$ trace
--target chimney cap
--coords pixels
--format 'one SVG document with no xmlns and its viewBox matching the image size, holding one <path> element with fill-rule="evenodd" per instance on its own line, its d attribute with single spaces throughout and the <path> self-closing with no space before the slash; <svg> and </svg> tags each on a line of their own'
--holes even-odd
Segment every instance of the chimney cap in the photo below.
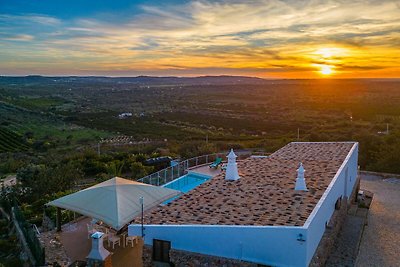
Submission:
<svg viewBox="0 0 400 267">
<path fill-rule="evenodd" d="M 233 149 L 231 149 L 228 155 L 228 158 L 234 159 L 238 157 L 237 156 L 234 152 Z"/>
<path fill-rule="evenodd" d="M 306 191 L 308 191 L 304 176 L 305 169 L 304 168 L 302 163 L 300 163 L 300 165 L 298 169 L 297 170 L 297 176 L 295 186 L 295 190 Z"/>
<path fill-rule="evenodd" d="M 237 157 L 232 148 L 230 152 L 227 156 L 228 158 L 228 164 L 227 162 L 226 168 L 225 179 L 228 180 L 238 180 L 240 177 L 238 173 L 237 165 L 236 160 Z"/>
<path fill-rule="evenodd" d="M 94 233 L 90 236 L 95 239 L 100 239 L 104 234 L 105 233 L 99 232 L 98 231 Z"/>
<path fill-rule="evenodd" d="M 93 262 L 100 261 L 104 261 L 110 254 L 110 252 L 104 248 L 103 243 L 103 237 L 104 233 L 100 232 L 95 232 L 95 233 L 91 235 L 92 241 L 92 247 L 90 251 L 88 256 L 85 258 L 89 261 Z"/>
<path fill-rule="evenodd" d="M 296 170 L 300 173 L 304 173 L 305 171 L 305 170 L 302 163 L 300 162 L 299 168 Z"/>
</svg>

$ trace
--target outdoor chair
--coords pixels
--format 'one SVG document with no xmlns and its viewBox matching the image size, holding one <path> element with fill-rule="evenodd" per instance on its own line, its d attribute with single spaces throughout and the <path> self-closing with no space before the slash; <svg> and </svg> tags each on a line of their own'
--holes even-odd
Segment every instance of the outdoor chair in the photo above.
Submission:
<svg viewBox="0 0 400 267">
<path fill-rule="evenodd" d="M 94 228 L 91 224 L 87 224 L 88 238 L 89 240 L 91 236 L 91 235 L 95 233 L 96 232 L 96 228 L 95 230 Z"/>
<path fill-rule="evenodd" d="M 136 245 L 138 242 L 138 237 L 136 236 L 127 236 L 125 239 L 125 244 L 127 247 L 130 242 L 131 246 L 132 247 L 133 247 L 135 242 Z"/>
<path fill-rule="evenodd" d="M 115 234 L 110 232 L 108 235 L 108 246 L 111 246 L 110 243 L 112 243 L 112 248 L 114 249 L 115 245 L 116 244 L 121 245 L 120 241 L 120 237 L 116 235 Z"/>
<path fill-rule="evenodd" d="M 222 162 L 222 158 L 216 158 L 214 162 L 209 165 L 210 168 L 218 168 L 218 167 Z"/>
<path fill-rule="evenodd" d="M 96 225 L 95 228 L 97 231 L 104 233 L 103 238 L 103 240 L 108 240 L 109 235 L 110 231 L 109 228 L 108 228 L 104 226 L 102 226 Z"/>
</svg>

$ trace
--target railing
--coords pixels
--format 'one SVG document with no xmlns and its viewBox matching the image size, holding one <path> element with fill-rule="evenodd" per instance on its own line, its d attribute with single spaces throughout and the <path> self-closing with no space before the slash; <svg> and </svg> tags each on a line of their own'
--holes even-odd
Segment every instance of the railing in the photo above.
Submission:
<svg viewBox="0 0 400 267">
<path fill-rule="evenodd" d="M 32 227 L 34 231 L 38 237 L 40 236 L 40 232 L 37 226 L 35 225 L 37 224 L 32 224 Z"/>
<path fill-rule="evenodd" d="M 222 158 L 224 162 L 226 160 L 226 156 L 228 152 L 219 153 L 204 155 L 187 159 L 178 163 L 174 166 L 169 167 L 139 179 L 138 181 L 143 183 L 160 186 L 176 179 L 186 174 L 188 169 L 198 166 L 214 162 L 216 158 Z M 254 153 L 246 151 L 244 152 L 234 152 L 238 155 L 238 160 L 244 159 L 249 157 Z"/>
<path fill-rule="evenodd" d="M 22 213 L 18 207 L 19 206 L 15 206 L 14 208 L 13 206 L 12 212 L 13 212 L 18 225 L 22 232 L 24 236 L 30 251 L 35 259 L 37 267 L 38 266 L 43 266 L 45 262 L 45 252 L 37 236 L 37 234 L 30 225 L 25 219 Z"/>
</svg>

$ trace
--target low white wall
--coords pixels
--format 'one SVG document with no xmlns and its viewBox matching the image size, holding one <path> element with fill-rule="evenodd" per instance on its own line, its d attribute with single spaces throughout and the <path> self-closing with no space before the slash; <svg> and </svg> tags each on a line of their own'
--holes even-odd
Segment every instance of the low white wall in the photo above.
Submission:
<svg viewBox="0 0 400 267">
<path fill-rule="evenodd" d="M 305 266 L 306 262 L 306 255 L 307 241 L 297 241 L 299 233 L 306 237 L 306 230 L 302 227 L 255 226 L 187 225 L 145 225 L 145 243 L 152 246 L 153 238 L 158 239 L 171 241 L 171 247 L 174 249 L 210 255 L 224 257 L 263 264 L 277 266 Z M 130 225 L 128 229 L 130 235 L 141 235 L 141 225 Z"/>
<path fill-rule="evenodd" d="M 355 143 L 336 175 L 312 212 L 304 225 L 307 230 L 307 265 L 309 264 L 325 231 L 325 224 L 328 223 L 335 209 L 335 204 L 338 198 L 343 197 L 349 197 L 355 185 L 357 179 L 358 163 L 358 143 Z M 346 180 L 346 169 L 347 171 L 347 183 Z"/>
</svg>

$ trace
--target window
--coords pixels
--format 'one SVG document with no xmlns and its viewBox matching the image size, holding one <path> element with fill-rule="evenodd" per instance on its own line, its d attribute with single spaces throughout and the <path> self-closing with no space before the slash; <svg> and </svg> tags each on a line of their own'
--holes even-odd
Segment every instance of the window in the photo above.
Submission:
<svg viewBox="0 0 400 267">
<path fill-rule="evenodd" d="M 171 242 L 162 240 L 153 239 L 153 261 L 169 263 L 170 261 L 169 253 L 171 248 Z"/>
</svg>

